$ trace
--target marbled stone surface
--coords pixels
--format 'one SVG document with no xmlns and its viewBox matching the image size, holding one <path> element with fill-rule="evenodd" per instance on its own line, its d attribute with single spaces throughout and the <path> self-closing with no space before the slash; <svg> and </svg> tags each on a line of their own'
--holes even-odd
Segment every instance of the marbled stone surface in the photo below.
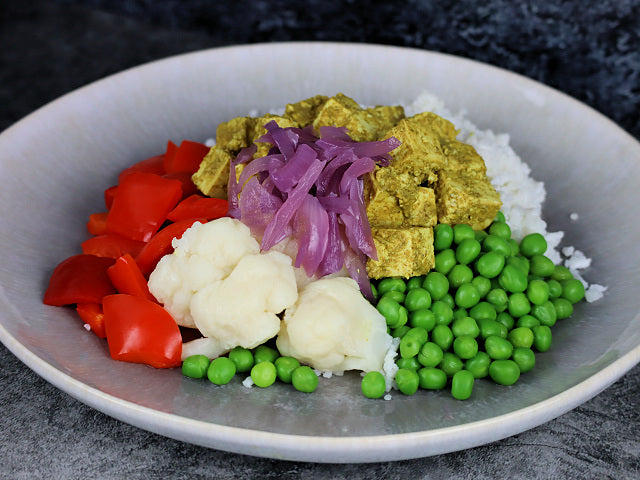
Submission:
<svg viewBox="0 0 640 480">
<path fill-rule="evenodd" d="M 0 131 L 54 98 L 101 77 L 144 62 L 174 54 L 221 45 L 290 40 L 333 40 L 403 45 L 461 55 L 515 71 L 559 89 L 594 107 L 640 140 L 640 0 L 588 2 L 554 0 L 517 2 L 490 0 L 481 3 L 468 0 L 386 2 L 350 0 L 293 2 L 288 0 L 219 2 L 200 0 L 96 0 L 36 1 L 4 0 L 0 4 Z M 0 347 L 0 479 L 197 478 L 310 478 L 314 479 L 415 478 L 606 478 L 625 479 L 640 478 L 640 366 L 593 399 L 557 419 L 518 435 L 474 449 L 412 461 L 359 465 L 319 465 L 261 459 L 215 451 L 168 439 L 119 422 L 72 399 L 30 371 L 4 347 Z"/>
</svg>

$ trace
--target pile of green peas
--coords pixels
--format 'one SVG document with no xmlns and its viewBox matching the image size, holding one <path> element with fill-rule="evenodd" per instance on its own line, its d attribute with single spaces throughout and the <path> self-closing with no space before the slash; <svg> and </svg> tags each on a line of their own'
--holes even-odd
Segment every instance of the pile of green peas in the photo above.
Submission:
<svg viewBox="0 0 640 480">
<path fill-rule="evenodd" d="M 265 344 L 252 349 L 237 347 L 233 349 L 226 355 L 210 360 L 206 355 L 193 355 L 184 359 L 182 366 L 182 374 L 188 377 L 199 379 L 206 378 L 215 385 L 224 385 L 230 382 L 237 373 L 249 374 L 254 385 L 264 388 L 271 386 L 278 380 L 284 383 L 291 384 L 296 390 L 307 393 L 315 391 L 319 382 L 318 377 L 312 368 L 301 364 L 295 358 L 287 356 L 281 356 L 277 349 Z"/>
<path fill-rule="evenodd" d="M 435 267 L 427 275 L 409 278 L 385 278 L 374 283 L 378 311 L 385 317 L 390 334 L 400 339 L 395 382 L 401 392 L 410 396 L 419 389 L 438 390 L 449 387 L 453 398 L 464 400 L 471 396 L 475 380 L 487 377 L 502 385 L 511 385 L 535 366 L 536 352 L 545 352 L 550 348 L 552 340 L 551 328 L 559 320 L 569 317 L 573 312 L 573 305 L 584 298 L 584 286 L 565 266 L 555 264 L 544 254 L 548 248 L 545 238 L 539 233 L 527 234 L 519 243 L 511 237 L 511 230 L 501 211 L 487 229 L 478 232 L 465 224 L 451 225 L 439 224 L 434 227 Z M 362 377 L 363 395 L 372 398 L 381 398 L 385 393 L 381 373 L 373 372 Z"/>
</svg>

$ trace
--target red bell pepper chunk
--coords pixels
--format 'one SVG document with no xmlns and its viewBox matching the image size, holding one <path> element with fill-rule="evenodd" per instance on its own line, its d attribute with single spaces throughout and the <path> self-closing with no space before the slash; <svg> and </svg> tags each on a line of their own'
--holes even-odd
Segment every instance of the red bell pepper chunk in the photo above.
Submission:
<svg viewBox="0 0 640 480">
<path fill-rule="evenodd" d="M 116 259 L 127 253 L 134 257 L 138 255 L 146 243 L 138 241 L 116 234 L 106 234 L 92 237 L 83 242 L 81 246 L 83 253 L 95 255 L 101 257 L 107 257 Z"/>
<path fill-rule="evenodd" d="M 111 357 L 116 360 L 145 364 L 158 368 L 171 368 L 181 365 L 182 340 L 179 328 L 172 316 L 158 304 L 146 299 L 136 296 L 124 294 L 116 294 L 105 297 L 103 303 L 105 327 L 108 345 Z"/>
<path fill-rule="evenodd" d="M 114 264 L 108 268 L 107 273 L 116 289 L 120 293 L 127 294 L 141 297 L 156 302 L 156 300 L 150 292 L 146 280 L 142 274 L 133 257 L 129 254 L 125 254 L 116 260 Z"/>
<path fill-rule="evenodd" d="M 197 171 L 205 155 L 209 152 L 210 148 L 201 143 L 187 140 L 183 140 L 177 150 L 170 152 L 169 149 L 164 159 L 164 169 L 166 173 L 187 172 L 192 174 Z"/>
<path fill-rule="evenodd" d="M 106 338 L 106 335 L 104 323 L 104 315 L 102 305 L 97 303 L 79 303 L 76 307 L 77 312 L 84 323 L 90 326 L 91 330 L 100 338 Z"/>
<path fill-rule="evenodd" d="M 173 252 L 172 241 L 175 238 L 181 238 L 185 231 L 197 221 L 206 222 L 206 219 L 191 219 L 170 224 L 162 229 L 147 243 L 139 254 L 135 259 L 144 277 L 148 278 L 162 256 L 169 254 Z"/>
<path fill-rule="evenodd" d="M 198 194 L 194 194 L 181 201 L 168 215 L 167 219 L 175 222 L 195 218 L 204 218 L 210 221 L 225 216 L 228 211 L 228 204 L 227 200 L 202 196 Z"/>
<path fill-rule="evenodd" d="M 126 176 L 119 185 L 111 208 L 106 221 L 108 233 L 114 233 L 139 241 L 148 241 L 158 230 L 166 219 L 167 214 L 173 209 L 182 197 L 182 185 L 179 181 L 167 179 L 154 174 L 135 172 Z"/>
<path fill-rule="evenodd" d="M 103 297 L 112 294 L 116 291 L 106 271 L 115 261 L 115 259 L 83 254 L 79 254 L 70 257 L 61 262 L 54 270 L 50 278 L 48 286 L 42 302 L 48 305 L 58 306 L 82 303 L 101 303 Z"/>
<path fill-rule="evenodd" d="M 164 178 L 181 181 L 182 185 L 182 199 L 186 198 L 191 195 L 199 193 L 199 191 L 197 187 L 192 180 L 192 174 L 188 172 L 174 172 L 176 173 L 167 174 L 163 175 L 163 179 Z"/>
<path fill-rule="evenodd" d="M 113 200 L 118 187 L 115 184 L 114 186 L 107 188 L 104 192 L 104 197 L 105 205 L 107 210 L 110 210 L 113 203 Z"/>
<path fill-rule="evenodd" d="M 87 224 L 87 229 L 90 234 L 95 235 L 101 235 L 105 234 L 107 230 L 106 221 L 109 212 L 98 212 L 90 215 Z"/>
<path fill-rule="evenodd" d="M 164 159 L 165 155 L 161 154 L 138 162 L 135 164 L 121 171 L 118 177 L 119 184 L 128 175 L 135 172 L 155 174 L 158 175 L 162 175 L 166 173 L 164 167 Z"/>
</svg>

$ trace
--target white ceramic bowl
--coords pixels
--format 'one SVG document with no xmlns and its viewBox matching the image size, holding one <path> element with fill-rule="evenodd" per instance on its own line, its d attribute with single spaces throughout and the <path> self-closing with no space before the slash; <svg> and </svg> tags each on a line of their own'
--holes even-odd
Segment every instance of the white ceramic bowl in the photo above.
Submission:
<svg viewBox="0 0 640 480">
<path fill-rule="evenodd" d="M 412 49 L 351 44 L 295 43 L 222 48 L 182 55 L 132 69 L 82 88 L 40 109 L 0 135 L 0 194 L 2 231 L 0 241 L 4 256 L 0 269 L 0 339 L 19 358 L 48 381 L 87 404 L 114 417 L 147 430 L 208 447 L 266 457 L 323 462 L 381 461 L 419 457 L 472 447 L 521 432 L 564 413 L 606 388 L 640 360 L 640 295 L 640 270 L 634 254 L 640 241 L 639 219 L 640 146 L 633 138 L 598 113 L 559 92 L 512 73 L 464 59 Z M 544 213 L 551 231 L 565 230 L 567 243 L 578 247 L 594 259 L 586 278 L 609 287 L 605 297 L 596 303 L 579 305 L 573 317 L 554 327 L 554 346 L 539 357 L 536 369 L 510 388 L 478 381 L 471 401 L 459 402 L 446 393 L 395 394 L 392 401 L 371 401 L 361 396 L 357 374 L 322 382 L 316 394 L 304 395 L 283 384 L 266 389 L 244 389 L 238 381 L 222 388 L 184 378 L 179 373 L 109 360 L 106 343 L 85 331 L 72 310 L 44 306 L 41 301 L 51 270 L 61 259 L 79 251 L 88 215 L 102 209 L 102 190 L 114 183 L 119 169 L 163 150 L 167 140 L 203 140 L 214 135 L 217 123 L 255 109 L 263 111 L 316 94 L 344 93 L 364 104 L 389 104 L 411 100 L 426 89 L 443 98 L 453 111 L 464 108 L 477 126 L 510 133 L 513 147 L 531 167 L 534 177 L 546 183 L 548 196 Z M 571 212 L 580 214 L 577 223 L 568 220 Z"/>
</svg>

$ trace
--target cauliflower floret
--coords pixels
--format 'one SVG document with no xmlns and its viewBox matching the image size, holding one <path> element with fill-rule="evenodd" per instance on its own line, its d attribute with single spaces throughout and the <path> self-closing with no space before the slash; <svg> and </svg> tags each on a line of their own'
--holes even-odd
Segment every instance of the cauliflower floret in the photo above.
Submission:
<svg viewBox="0 0 640 480">
<path fill-rule="evenodd" d="M 354 369 L 365 371 L 382 371 L 385 356 L 392 346 L 392 338 L 387 332 L 387 326 L 384 318 L 361 294 L 355 281 L 350 278 L 339 277 L 337 278 L 324 278 L 309 284 L 300 292 L 297 303 L 286 310 L 283 322 L 277 340 L 277 346 L 282 355 L 292 356 L 318 370 L 335 372 Z"/>
<path fill-rule="evenodd" d="M 174 252 L 162 258 L 150 276 L 148 285 L 151 292 L 182 326 L 198 328 L 203 335 L 212 339 L 205 346 L 221 354 L 239 345 L 250 349 L 275 336 L 281 324 L 277 315 L 297 301 L 297 288 L 291 258 L 278 252 L 260 253 L 258 242 L 252 237 L 249 228 L 236 219 L 222 218 L 205 224 L 195 223 L 180 239 L 173 242 Z M 193 344 L 199 348 L 205 345 Z"/>
<path fill-rule="evenodd" d="M 267 252 L 243 257 L 228 277 L 207 286 L 193 295 L 191 302 L 191 312 L 197 327 L 203 335 L 218 339 L 229 349 L 238 346 L 253 348 L 275 336 L 280 329 L 280 320 L 277 314 L 294 304 L 298 296 L 295 277 L 290 257 L 278 252 Z"/>
</svg>

